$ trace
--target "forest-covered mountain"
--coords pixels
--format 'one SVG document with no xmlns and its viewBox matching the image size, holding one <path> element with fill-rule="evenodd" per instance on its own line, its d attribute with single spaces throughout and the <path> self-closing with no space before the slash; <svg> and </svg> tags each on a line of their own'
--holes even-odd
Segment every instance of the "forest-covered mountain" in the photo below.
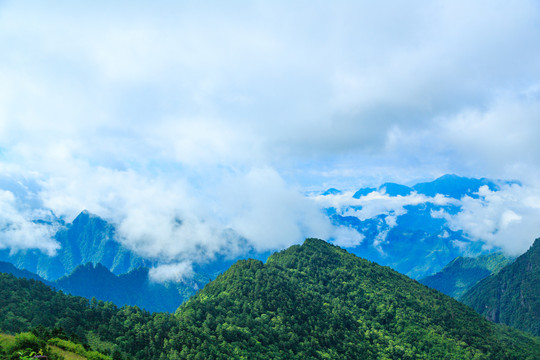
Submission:
<svg viewBox="0 0 540 360">
<path fill-rule="evenodd" d="M 506 266 L 496 274 L 488 277 L 481 281 L 464 294 L 461 300 L 491 321 L 508 325 L 531 333 L 540 337 L 540 239 L 536 239 L 534 243 L 528 251 L 516 259 L 514 263 Z"/>
<path fill-rule="evenodd" d="M 74 333 L 84 342 L 105 353 L 123 353 L 124 358 L 147 359 L 229 359 L 233 358 L 266 359 L 381 359 L 438 359 L 537 359 L 540 355 L 540 340 L 524 333 L 491 323 L 464 305 L 441 293 L 426 287 L 390 269 L 359 258 L 321 240 L 309 239 L 301 246 L 295 246 L 270 256 L 265 264 L 257 260 L 240 260 L 177 310 L 176 314 L 151 314 L 134 307 L 117 308 L 110 303 L 94 302 L 56 292 L 38 281 L 19 279 L 0 273 L 0 328 L 4 331 L 19 332 L 40 324 L 46 327 L 60 326 L 68 333 Z"/>
<path fill-rule="evenodd" d="M 507 257 L 501 252 L 473 257 L 458 257 L 452 261 L 439 272 L 418 281 L 423 284 L 438 290 L 450 296 L 459 300 L 461 296 L 473 286 L 481 280 L 492 274 L 496 274 L 505 266 L 511 263 L 513 259 Z"/>
</svg>

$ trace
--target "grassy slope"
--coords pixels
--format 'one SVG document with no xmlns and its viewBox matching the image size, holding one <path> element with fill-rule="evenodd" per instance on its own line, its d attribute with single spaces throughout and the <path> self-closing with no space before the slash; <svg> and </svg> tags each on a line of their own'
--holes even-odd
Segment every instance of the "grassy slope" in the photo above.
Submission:
<svg viewBox="0 0 540 360">
<path fill-rule="evenodd" d="M 65 360 L 86 360 L 87 358 L 71 352 L 61 349 L 58 347 L 49 345 L 53 353 L 63 356 Z M 14 344 L 15 336 L 8 334 L 0 333 L 0 347 L 5 349 L 8 346 Z"/>
</svg>

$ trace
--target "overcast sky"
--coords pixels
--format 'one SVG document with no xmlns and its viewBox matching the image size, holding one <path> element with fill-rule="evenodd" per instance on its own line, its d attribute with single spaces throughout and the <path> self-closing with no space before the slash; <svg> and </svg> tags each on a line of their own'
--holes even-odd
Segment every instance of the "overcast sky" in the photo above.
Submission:
<svg viewBox="0 0 540 360">
<path fill-rule="evenodd" d="M 150 253 L 175 256 L 203 239 L 220 238 L 231 229 L 262 247 L 271 238 L 279 247 L 295 242 L 305 233 L 329 237 L 334 231 L 302 193 L 333 187 L 352 189 L 389 181 L 411 184 L 451 173 L 467 176 L 522 180 L 527 186 L 538 187 L 540 172 L 540 2 L 536 1 L 452 1 L 266 1 L 146 2 L 0 1 L 0 167 L 5 194 L 2 206 L 15 217 L 25 208 L 46 208 L 70 219 L 84 208 L 120 223 L 130 242 Z M 207 241 L 216 252 L 231 244 Z M 176 228 L 174 219 L 182 219 L 184 226 Z"/>
</svg>

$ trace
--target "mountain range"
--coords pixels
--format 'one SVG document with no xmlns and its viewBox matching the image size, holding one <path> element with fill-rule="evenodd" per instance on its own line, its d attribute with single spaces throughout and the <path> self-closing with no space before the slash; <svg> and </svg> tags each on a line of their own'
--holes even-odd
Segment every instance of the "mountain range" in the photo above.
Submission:
<svg viewBox="0 0 540 360">
<path fill-rule="evenodd" d="M 94 265 L 90 263 L 80 265 L 69 275 L 53 281 L 45 280 L 38 275 L 25 270 L 18 269 L 12 263 L 0 262 L 0 273 L 10 274 L 18 278 L 31 279 L 39 281 L 49 286 L 69 294 L 84 297 L 88 299 L 96 298 L 98 300 L 109 301 L 120 306 L 126 305 L 137 306 L 151 312 L 173 312 L 200 288 L 210 280 L 197 274 L 191 279 L 180 282 L 171 282 L 159 283 L 151 280 L 149 276 L 149 269 L 142 267 L 121 275 L 116 275 L 100 264 Z"/>
<path fill-rule="evenodd" d="M 540 340 L 522 332 L 491 323 L 466 306 L 391 269 L 357 257 L 338 247 L 316 239 L 307 239 L 302 246 L 296 245 L 270 256 L 265 263 L 258 260 L 240 260 L 208 284 L 173 314 L 145 312 L 136 307 L 116 308 L 113 304 L 87 300 L 59 293 L 35 280 L 18 279 L 6 274 L 0 274 L 0 327 L 13 332 L 24 331 L 39 324 L 45 327 L 61 326 L 67 334 L 75 334 L 86 345 L 107 354 L 114 352 L 129 359 L 307 359 L 535 359 L 540 357 Z"/>
<path fill-rule="evenodd" d="M 116 235 L 116 230 L 114 226 L 98 216 L 83 210 L 71 223 L 65 223 L 59 219 L 57 225 L 59 229 L 54 236 L 60 247 L 55 256 L 51 256 L 32 249 L 18 252 L 13 254 L 9 249 L 0 250 L 0 261 L 11 262 L 19 268 L 27 270 L 37 274 L 43 278 L 51 281 L 70 274 L 74 271 L 77 266 L 85 264 L 89 262 L 95 265 L 99 263 L 118 275 L 128 272 L 137 268 L 152 265 L 151 261 L 143 258 L 121 244 Z"/>
<path fill-rule="evenodd" d="M 363 207 L 355 205 L 344 205 L 341 209 L 327 208 L 326 212 L 334 225 L 349 227 L 359 232 L 365 239 L 359 244 L 347 247 L 348 250 L 360 256 L 390 267 L 413 278 L 421 278 L 434 274 L 458 256 L 476 256 L 486 253 L 479 242 L 472 241 L 460 231 L 454 231 L 448 224 L 446 218 L 435 215 L 442 210 L 450 214 L 458 213 L 461 207 L 454 202 L 439 204 L 429 198 L 419 203 L 405 204 L 400 212 L 393 209 L 365 218 L 355 214 Z M 95 265 L 100 263 L 116 275 L 123 274 L 140 267 L 152 267 L 157 260 L 146 258 L 126 247 L 118 237 L 115 226 L 96 215 L 83 210 L 70 224 L 57 219 L 58 230 L 54 236 L 60 247 L 56 256 L 51 257 L 36 250 L 27 250 L 13 253 L 8 249 L 0 250 L 0 261 L 9 261 L 19 268 L 28 270 L 48 280 L 54 280 L 72 273 L 76 267 L 90 262 Z M 498 190 L 501 184 L 508 184 L 512 182 L 498 182 L 485 179 L 475 179 L 450 175 L 445 175 L 431 182 L 420 183 L 411 187 L 387 182 L 377 188 L 365 188 L 359 190 L 350 198 L 360 200 L 375 192 L 397 199 L 401 199 L 414 193 L 432 197 L 438 194 L 446 198 L 459 199 L 465 196 L 477 197 L 480 187 L 485 186 L 494 191 Z M 225 259 L 218 259 L 206 265 L 207 276 L 212 277 L 225 270 L 232 262 L 229 258 L 227 264 L 219 264 Z M 321 194 L 326 197 L 343 196 L 341 190 L 329 189 Z M 252 253 L 248 255 L 264 260 L 269 255 Z"/>
<path fill-rule="evenodd" d="M 155 265 L 156 260 L 146 258 L 123 245 L 114 224 L 84 210 L 69 224 L 60 219 L 55 219 L 58 230 L 53 238 L 61 245 L 56 256 L 50 256 L 35 250 L 28 250 L 11 253 L 9 249 L 0 250 L 0 261 L 10 262 L 20 269 L 25 269 L 49 281 L 56 281 L 64 276 L 62 289 L 70 293 L 114 302 L 119 305 L 130 304 L 157 311 L 171 311 L 181 302 L 211 279 L 224 271 L 238 259 L 249 256 L 262 260 L 267 259 L 268 253 L 246 253 L 234 259 L 219 257 L 206 264 L 194 264 L 194 279 L 188 279 L 175 285 L 167 284 L 160 288 L 148 280 L 148 268 Z M 391 210 L 365 218 L 356 214 L 363 206 L 346 204 L 341 208 L 327 208 L 326 212 L 334 225 L 349 227 L 359 232 L 363 237 L 363 241 L 357 245 L 346 247 L 348 251 L 362 257 L 390 267 L 412 278 L 423 279 L 438 272 L 456 258 L 484 255 L 486 251 L 480 241 L 471 241 L 462 231 L 453 231 L 445 218 L 434 215 L 441 211 L 454 214 L 460 211 L 459 203 L 453 202 L 437 203 L 430 197 L 437 196 L 452 199 L 460 199 L 465 196 L 477 197 L 480 187 L 486 186 L 493 191 L 498 191 L 501 185 L 513 183 L 462 177 L 454 175 L 445 175 L 431 182 L 420 183 L 411 187 L 393 183 L 386 183 L 376 188 L 364 188 L 357 191 L 349 199 L 361 202 L 375 195 L 398 201 L 417 193 L 428 197 L 426 201 L 404 205 L 401 211 Z M 145 294 L 149 288 L 146 284 L 153 284 L 150 288 L 158 292 L 164 306 L 154 306 L 135 294 Z M 321 193 L 324 198 L 344 197 L 344 191 L 333 188 Z M 88 284 L 87 289 L 77 288 L 76 281 L 68 279 L 71 275 Z M 429 284 L 453 296 L 453 292 L 431 283 Z M 104 278 L 111 281 L 92 282 L 92 277 Z M 136 287 L 133 279 L 139 279 L 140 283 Z M 131 284 L 130 291 L 126 290 L 126 283 Z M 489 274 L 482 272 L 478 279 Z M 177 288 L 177 295 L 171 288 Z M 461 287 L 463 291 L 468 285 Z"/>
<path fill-rule="evenodd" d="M 415 279 L 420 279 L 438 272 L 451 261 L 460 256 L 474 257 L 488 253 L 480 241 L 472 241 L 462 230 L 452 229 L 445 217 L 439 214 L 456 215 L 461 209 L 459 199 L 465 197 L 478 198 L 480 188 L 485 186 L 491 191 L 499 191 L 503 185 L 519 184 L 512 181 L 496 181 L 483 178 L 478 179 L 449 175 L 445 175 L 435 180 L 417 184 L 411 187 L 394 183 L 385 183 L 376 188 L 363 188 L 354 193 L 349 200 L 350 206 L 346 203 L 339 208 L 331 207 L 326 209 L 328 215 L 335 225 L 348 227 L 357 230 L 364 238 L 361 243 L 353 246 L 345 246 L 348 251 L 394 269 Z M 374 216 L 365 217 L 360 214 L 364 207 L 369 206 L 369 202 L 385 196 L 388 203 L 392 200 L 405 205 L 389 209 Z M 320 195 L 327 198 L 338 197 L 343 201 L 344 193 L 336 189 L 330 189 Z M 406 197 L 422 195 L 427 197 L 421 201 L 404 201 Z M 353 200 L 365 205 L 356 205 Z"/>
</svg>

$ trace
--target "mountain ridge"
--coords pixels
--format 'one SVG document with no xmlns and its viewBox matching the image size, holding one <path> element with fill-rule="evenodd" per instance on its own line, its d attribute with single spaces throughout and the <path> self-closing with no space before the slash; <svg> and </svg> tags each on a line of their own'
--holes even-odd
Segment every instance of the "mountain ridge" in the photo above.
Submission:
<svg viewBox="0 0 540 360">
<path fill-rule="evenodd" d="M 359 258 L 343 249 L 316 239 L 308 239 L 304 243 L 273 254 L 265 263 L 252 259 L 238 261 L 178 309 L 175 314 L 149 313 L 138 308 L 126 306 L 119 309 L 111 303 L 75 297 L 54 291 L 36 280 L 16 279 L 12 275 L 0 274 L 0 327 L 16 332 L 27 331 L 31 325 L 62 326 L 68 336 L 74 334 L 83 341 L 91 341 L 92 347 L 104 353 L 120 352 L 124 358 L 145 360 L 166 359 L 229 359 L 233 358 L 266 359 L 409 359 L 426 358 L 464 359 L 534 359 L 540 357 L 540 340 L 524 333 L 491 323 L 464 305 L 393 270 Z"/>
<path fill-rule="evenodd" d="M 390 358 L 395 359 L 434 358 L 478 358 L 515 358 L 500 345 L 510 340 L 499 327 L 493 327 L 471 309 L 436 291 L 428 288 L 387 267 L 383 267 L 350 254 L 346 250 L 317 239 L 307 239 L 303 245 L 295 245 L 271 255 L 265 263 L 253 259 L 239 261 L 179 308 L 175 315 L 186 323 L 186 331 L 191 332 L 207 346 L 182 350 L 182 355 L 189 357 L 199 353 L 209 358 L 218 353 L 225 357 L 266 358 L 312 358 L 353 359 Z M 535 352 L 540 355 L 537 343 Z M 446 347 L 444 351 L 437 346 Z M 514 351 L 521 351 L 511 346 Z"/>
<path fill-rule="evenodd" d="M 491 321 L 505 324 L 512 327 L 529 332 L 540 337 L 540 237 L 534 241 L 530 249 L 513 262 L 502 269 L 496 274 L 483 279 L 462 296 L 461 301 L 471 307 Z"/>
<path fill-rule="evenodd" d="M 474 258 L 461 256 L 454 259 L 439 272 L 433 275 L 421 279 L 418 281 L 425 285 L 438 290 L 454 298 L 459 299 L 468 290 L 478 282 L 492 274 L 496 274 L 505 266 L 514 260 L 507 257 L 501 252 L 491 253 L 492 254 L 481 255 Z"/>
</svg>

